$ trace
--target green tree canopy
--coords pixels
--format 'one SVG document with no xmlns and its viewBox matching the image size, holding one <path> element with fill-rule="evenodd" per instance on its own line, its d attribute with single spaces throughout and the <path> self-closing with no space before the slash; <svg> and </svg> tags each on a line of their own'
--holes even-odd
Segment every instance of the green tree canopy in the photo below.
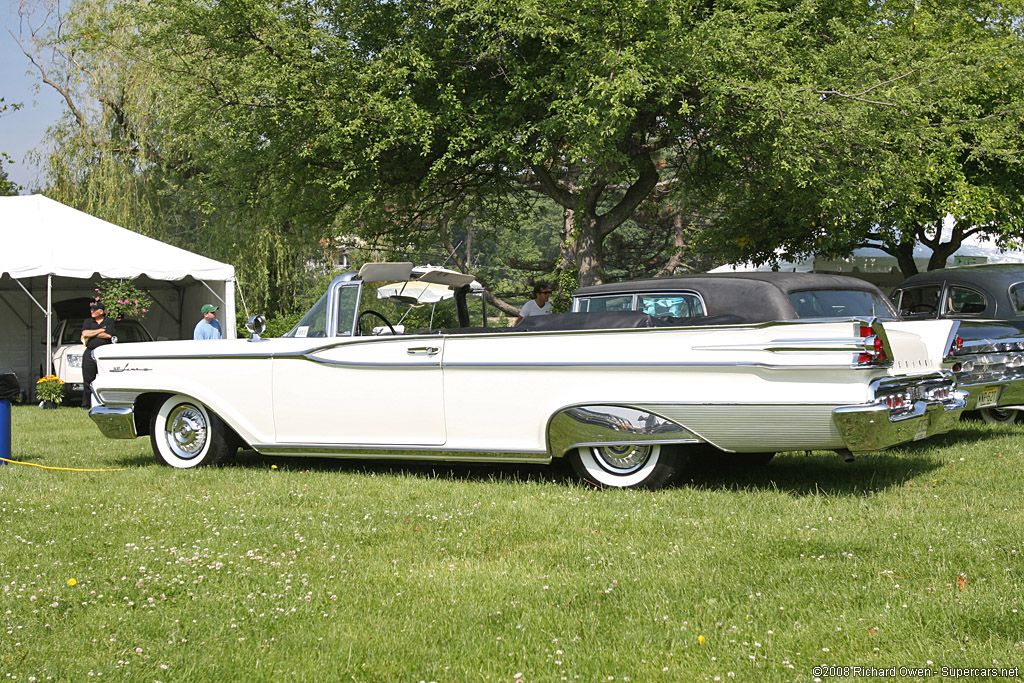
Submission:
<svg viewBox="0 0 1024 683">
<path fill-rule="evenodd" d="M 302 257 L 341 232 L 357 232 L 374 247 L 452 254 L 458 233 L 483 238 L 550 224 L 559 254 L 530 255 L 588 284 L 612 276 L 634 276 L 684 266 L 696 243 L 717 259 L 762 261 L 814 252 L 843 253 L 871 240 L 898 254 L 931 237 L 946 212 L 958 217 L 954 240 L 980 230 L 1015 240 L 1021 208 L 1021 1 L 956 0 L 942 5 L 906 0 L 712 0 L 653 2 L 645 0 L 220 0 L 152 0 L 142 3 L 78 0 L 75 16 L 53 40 L 67 54 L 68 83 L 100 103 L 97 116 L 69 117 L 54 168 L 69 193 L 96 186 L 108 201 L 127 191 L 136 215 L 217 257 L 233 250 L 246 277 L 258 283 L 261 302 L 296 298 L 279 284 L 302 279 Z M 505 261 L 526 260 L 503 236 Z"/>
</svg>

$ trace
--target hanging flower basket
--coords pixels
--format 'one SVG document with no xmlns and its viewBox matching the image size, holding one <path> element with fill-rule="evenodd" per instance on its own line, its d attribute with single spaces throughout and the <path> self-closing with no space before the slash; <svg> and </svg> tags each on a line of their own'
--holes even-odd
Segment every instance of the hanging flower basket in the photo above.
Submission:
<svg viewBox="0 0 1024 683">
<path fill-rule="evenodd" d="M 103 280 L 95 289 L 96 295 L 93 299 L 102 301 L 106 315 L 116 320 L 127 317 L 141 320 L 151 309 L 153 304 L 152 299 L 148 293 L 136 287 L 132 280 Z"/>
</svg>

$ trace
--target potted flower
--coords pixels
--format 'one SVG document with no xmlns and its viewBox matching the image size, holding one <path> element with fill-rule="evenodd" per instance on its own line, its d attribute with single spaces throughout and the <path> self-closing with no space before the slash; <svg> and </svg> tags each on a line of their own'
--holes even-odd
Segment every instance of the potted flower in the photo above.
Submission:
<svg viewBox="0 0 1024 683">
<path fill-rule="evenodd" d="M 64 397 L 65 385 L 64 381 L 54 375 L 48 375 L 37 380 L 36 390 L 37 398 L 41 401 L 40 405 L 45 409 L 51 409 L 55 408 L 62 403 Z"/>
</svg>

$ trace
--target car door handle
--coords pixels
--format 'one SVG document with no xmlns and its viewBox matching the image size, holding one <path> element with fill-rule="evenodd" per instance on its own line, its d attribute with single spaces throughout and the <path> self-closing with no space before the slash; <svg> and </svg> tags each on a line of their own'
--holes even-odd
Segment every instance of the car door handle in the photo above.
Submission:
<svg viewBox="0 0 1024 683">
<path fill-rule="evenodd" d="M 438 347 L 413 347 L 407 349 L 407 355 L 421 355 L 432 356 L 437 354 L 440 350 Z"/>
</svg>

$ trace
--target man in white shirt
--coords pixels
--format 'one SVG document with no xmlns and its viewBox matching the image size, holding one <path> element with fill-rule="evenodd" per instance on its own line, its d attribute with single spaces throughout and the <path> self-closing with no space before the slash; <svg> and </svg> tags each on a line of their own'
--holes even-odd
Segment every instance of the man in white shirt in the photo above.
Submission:
<svg viewBox="0 0 1024 683">
<path fill-rule="evenodd" d="M 552 306 L 550 301 L 551 291 L 551 287 L 546 283 L 542 281 L 535 284 L 533 288 L 534 299 L 526 302 L 521 308 L 519 315 L 516 320 L 516 326 L 520 323 L 524 317 L 550 314 Z"/>
</svg>

